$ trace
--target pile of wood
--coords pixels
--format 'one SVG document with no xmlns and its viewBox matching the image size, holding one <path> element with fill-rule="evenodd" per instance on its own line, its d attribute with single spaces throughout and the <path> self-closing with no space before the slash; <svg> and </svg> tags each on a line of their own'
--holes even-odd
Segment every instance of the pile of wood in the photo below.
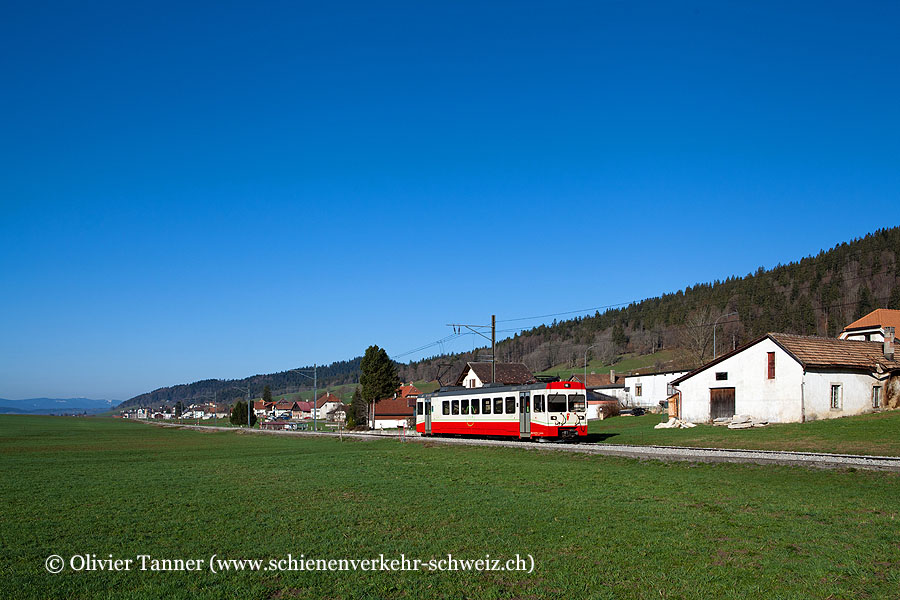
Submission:
<svg viewBox="0 0 900 600">
<path fill-rule="evenodd" d="M 713 426 L 726 426 L 730 429 L 747 429 L 755 427 L 763 427 L 768 425 L 768 421 L 755 418 L 749 415 L 733 415 L 735 416 L 718 418 L 713 420 Z"/>
</svg>

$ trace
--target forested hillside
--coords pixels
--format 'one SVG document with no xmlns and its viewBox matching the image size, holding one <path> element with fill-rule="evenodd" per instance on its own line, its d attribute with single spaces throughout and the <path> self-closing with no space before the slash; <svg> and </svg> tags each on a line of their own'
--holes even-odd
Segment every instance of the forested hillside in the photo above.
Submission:
<svg viewBox="0 0 900 600">
<path fill-rule="evenodd" d="M 712 356 L 713 324 L 718 320 L 716 331 L 719 352 L 770 331 L 827 336 L 834 336 L 848 323 L 878 307 L 900 309 L 900 227 L 884 229 L 801 260 L 720 281 L 698 284 L 685 289 L 585 316 L 520 331 L 499 330 L 498 338 L 513 334 L 497 343 L 497 360 L 523 362 L 536 372 L 560 365 L 575 367 L 583 363 L 586 350 L 592 346 L 589 355 L 610 364 L 622 353 L 649 354 L 666 348 L 676 351 L 678 367 L 695 367 Z M 219 401 L 230 401 L 242 395 L 238 387 L 248 388 L 257 397 L 266 384 L 277 394 L 311 388 L 311 381 L 291 371 L 233 381 L 210 380 L 164 388 L 131 399 L 123 405 L 171 403 L 217 397 Z M 453 378 L 465 362 L 473 359 L 473 353 L 438 356 L 397 365 L 403 381 L 433 380 L 440 374 L 444 383 Z M 357 382 L 360 357 L 319 368 L 320 388 Z"/>
</svg>

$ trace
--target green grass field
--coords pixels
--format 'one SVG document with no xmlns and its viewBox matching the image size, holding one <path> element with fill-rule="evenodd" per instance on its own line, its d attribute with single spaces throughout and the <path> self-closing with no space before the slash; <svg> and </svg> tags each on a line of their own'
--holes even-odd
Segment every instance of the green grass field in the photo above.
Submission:
<svg viewBox="0 0 900 600">
<path fill-rule="evenodd" d="M 882 413 L 792 424 L 775 424 L 760 428 L 738 430 L 702 425 L 688 429 L 654 429 L 655 425 L 668 417 L 661 415 L 646 415 L 639 417 L 616 417 L 589 422 L 590 439 L 601 443 L 651 445 L 661 445 L 820 452 L 896 456 L 900 455 L 900 411 L 888 411 Z"/>
<path fill-rule="evenodd" d="M 808 471 L 800 468 L 646 462 L 545 451 L 446 446 L 388 441 L 369 442 L 181 430 L 108 419 L 0 416 L 0 539 L 3 551 L 0 598 L 770 598 L 895 598 L 900 587 L 899 477 L 893 473 Z M 78 572 L 46 573 L 43 562 L 52 553 L 68 558 L 83 553 L 134 559 L 140 553 L 159 558 L 282 558 L 287 555 L 341 559 L 404 555 L 425 560 L 447 556 L 472 559 L 533 554 L 535 572 L 250 572 L 230 573 Z"/>
</svg>

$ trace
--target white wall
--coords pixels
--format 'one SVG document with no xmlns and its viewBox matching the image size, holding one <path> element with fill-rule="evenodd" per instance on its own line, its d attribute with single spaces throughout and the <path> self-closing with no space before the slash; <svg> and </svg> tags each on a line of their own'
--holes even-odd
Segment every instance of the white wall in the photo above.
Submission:
<svg viewBox="0 0 900 600">
<path fill-rule="evenodd" d="M 689 371 L 681 371 L 672 373 L 625 376 L 625 386 L 629 391 L 629 399 L 632 406 L 659 408 L 661 402 L 666 401 L 669 396 L 668 391 L 668 383 L 684 375 Z M 636 385 L 641 385 L 641 396 L 636 395 Z"/>
<path fill-rule="evenodd" d="M 478 388 L 483 387 L 483 382 L 479 379 L 474 370 L 469 369 L 468 373 L 463 381 L 463 387 L 470 388 Z"/>
<path fill-rule="evenodd" d="M 677 388 L 682 394 L 681 419 L 693 422 L 705 422 L 710 420 L 710 388 L 735 388 L 735 413 L 748 415 L 773 422 L 795 422 L 801 420 L 801 394 L 803 378 L 803 370 L 799 363 L 770 339 L 766 339 L 682 382 Z M 775 352 L 775 379 L 767 379 L 768 352 Z M 716 372 L 726 372 L 728 379 L 720 381 L 716 379 Z"/>
<path fill-rule="evenodd" d="M 852 372 L 835 372 L 809 371 L 805 377 L 804 397 L 806 420 L 812 420 L 830 418 L 860 414 L 873 411 L 872 402 L 872 387 L 879 384 L 882 388 L 882 405 L 883 407 L 887 390 L 887 377 L 882 381 L 876 380 L 871 374 Z M 831 408 L 831 387 L 834 383 L 841 386 L 841 408 L 837 410 Z"/>
</svg>

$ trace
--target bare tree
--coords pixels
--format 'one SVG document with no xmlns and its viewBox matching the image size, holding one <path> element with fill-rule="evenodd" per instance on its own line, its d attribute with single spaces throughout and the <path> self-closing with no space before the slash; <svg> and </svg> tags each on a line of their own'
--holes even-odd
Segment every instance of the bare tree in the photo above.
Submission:
<svg viewBox="0 0 900 600">
<path fill-rule="evenodd" d="M 712 353 L 713 323 L 713 318 L 709 307 L 704 307 L 691 312 L 686 319 L 682 334 L 682 344 L 687 350 L 691 358 L 698 365 L 705 363 Z"/>
</svg>

